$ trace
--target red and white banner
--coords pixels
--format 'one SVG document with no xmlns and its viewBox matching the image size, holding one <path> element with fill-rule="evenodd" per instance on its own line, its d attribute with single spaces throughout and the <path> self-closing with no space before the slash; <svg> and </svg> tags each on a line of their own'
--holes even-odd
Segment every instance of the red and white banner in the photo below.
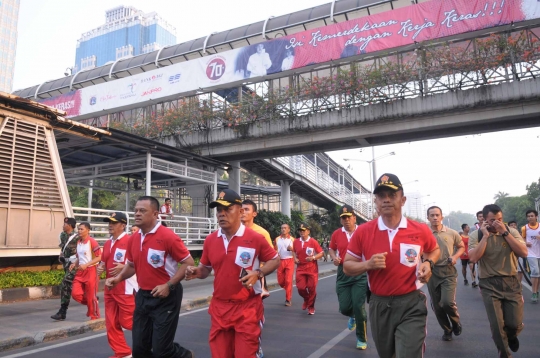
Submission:
<svg viewBox="0 0 540 358">
<path fill-rule="evenodd" d="M 427 2 L 319 28 L 308 30 L 285 37 L 184 62 L 136 75 L 84 88 L 62 96 L 39 101 L 55 107 L 64 106 L 68 111 L 68 117 L 85 118 L 130 108 L 142 107 L 151 101 L 163 101 L 203 90 L 232 87 L 244 82 L 263 80 L 265 76 L 361 54 L 379 51 L 497 26 L 540 18 L 540 2 L 536 0 L 433 0 Z"/>
</svg>

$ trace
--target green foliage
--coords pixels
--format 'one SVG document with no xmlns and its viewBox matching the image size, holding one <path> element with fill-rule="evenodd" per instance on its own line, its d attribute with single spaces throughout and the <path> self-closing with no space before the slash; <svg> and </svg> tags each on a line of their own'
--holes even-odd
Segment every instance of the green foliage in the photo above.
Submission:
<svg viewBox="0 0 540 358">
<path fill-rule="evenodd" d="M 60 284 L 64 276 L 64 270 L 52 270 L 50 271 L 35 272 L 31 271 L 8 272 L 0 274 L 0 289 L 13 288 L 43 286 L 54 286 Z"/>
<path fill-rule="evenodd" d="M 281 225 L 285 223 L 289 224 L 291 228 L 291 235 L 297 236 L 297 229 L 304 220 L 303 213 L 296 211 L 291 211 L 291 219 L 285 215 L 280 212 L 274 211 L 260 210 L 262 211 L 258 211 L 257 215 L 254 220 L 255 223 L 260 226 L 267 230 L 270 234 L 271 238 L 273 239 L 280 235 Z"/>
<path fill-rule="evenodd" d="M 333 211 L 329 211 L 323 214 L 314 213 L 308 216 L 307 220 L 309 225 L 312 227 L 311 236 L 319 240 L 325 239 L 325 238 L 329 239 L 334 231 L 342 226 L 340 221 L 339 212 L 340 206 L 336 206 Z"/>
<path fill-rule="evenodd" d="M 99 209 L 116 209 L 114 204 L 117 200 L 117 198 L 113 192 L 101 190 L 93 190 L 92 201 L 92 207 Z M 71 201 L 73 206 L 80 207 L 88 207 L 88 188 L 78 187 L 72 186 L 68 186 L 68 190 Z"/>
<path fill-rule="evenodd" d="M 445 217 L 444 221 L 445 225 L 459 232 L 462 231 L 461 226 L 463 224 L 468 224 L 472 228 L 474 224 L 477 220 L 475 215 L 470 213 L 464 213 L 460 211 L 453 211 L 446 215 L 442 215 Z"/>
<path fill-rule="evenodd" d="M 505 222 L 512 221 L 516 221 L 519 227 L 525 225 L 527 222 L 525 214 L 527 210 L 535 208 L 535 201 L 540 195 L 540 178 L 538 181 L 526 186 L 527 194 L 521 196 L 511 197 L 507 193 L 499 191 L 493 198 L 496 199 L 495 204 L 502 208 L 504 220 Z"/>
</svg>

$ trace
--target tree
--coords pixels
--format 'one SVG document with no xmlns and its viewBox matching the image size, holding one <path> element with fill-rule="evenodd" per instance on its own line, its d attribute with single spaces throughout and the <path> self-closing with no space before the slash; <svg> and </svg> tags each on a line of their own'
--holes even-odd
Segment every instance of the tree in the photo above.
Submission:
<svg viewBox="0 0 540 358">
<path fill-rule="evenodd" d="M 510 195 L 507 193 L 499 191 L 494 197 L 494 200 L 502 200 L 508 197 Z"/>
<path fill-rule="evenodd" d="M 445 216 L 444 221 L 445 225 L 459 232 L 462 231 L 461 226 L 463 224 L 468 224 L 471 228 L 476 221 L 476 216 L 470 213 L 464 213 L 460 211 L 453 211 L 446 215 L 442 215 Z"/>
<path fill-rule="evenodd" d="M 304 220 L 304 217 L 302 213 L 297 211 L 291 211 L 291 218 L 280 212 L 274 211 L 260 210 L 262 211 L 258 211 L 257 215 L 254 220 L 255 223 L 260 226 L 267 230 L 270 234 L 271 238 L 275 238 L 281 234 L 281 225 L 286 223 L 290 225 L 291 229 L 291 235 L 297 238 L 297 229 Z"/>
</svg>

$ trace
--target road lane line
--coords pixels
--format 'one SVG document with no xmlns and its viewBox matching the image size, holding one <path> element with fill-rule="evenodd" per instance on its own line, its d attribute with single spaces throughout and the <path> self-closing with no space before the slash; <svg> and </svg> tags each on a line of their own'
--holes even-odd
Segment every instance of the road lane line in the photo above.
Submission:
<svg viewBox="0 0 540 358">
<path fill-rule="evenodd" d="M 31 350 L 3 357 L 4 358 L 14 358 L 26 356 L 32 354 L 38 353 L 49 350 L 66 346 L 93 339 L 96 338 L 102 337 L 106 335 L 106 333 L 101 333 L 88 337 L 82 338 L 67 342 L 57 344 L 46 347 Z M 202 311 L 208 310 L 208 307 L 204 307 L 202 308 L 185 312 L 180 314 L 179 317 L 188 315 Z M 321 280 L 331 277 L 336 276 L 336 274 L 332 274 L 318 279 Z M 274 292 L 279 291 L 284 289 L 281 288 L 270 291 L 270 292 Z"/>
<path fill-rule="evenodd" d="M 324 354 L 330 350 L 337 344 L 353 331 L 351 331 L 347 329 L 346 329 L 333 338 L 316 351 L 307 357 L 310 358 L 319 358 L 323 356 Z"/>
</svg>

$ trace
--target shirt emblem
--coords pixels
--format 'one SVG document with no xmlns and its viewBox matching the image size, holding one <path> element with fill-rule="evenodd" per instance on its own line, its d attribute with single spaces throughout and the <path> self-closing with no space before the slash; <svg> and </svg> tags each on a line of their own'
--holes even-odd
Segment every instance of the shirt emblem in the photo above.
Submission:
<svg viewBox="0 0 540 358">
<path fill-rule="evenodd" d="M 159 264 L 161 261 L 161 256 L 157 254 L 152 254 L 150 258 L 153 265 L 154 264 Z"/>
<path fill-rule="evenodd" d="M 407 261 L 411 263 L 416 261 L 417 256 L 417 252 L 413 249 L 408 249 L 405 253 L 405 257 Z"/>
<path fill-rule="evenodd" d="M 240 258 L 243 264 L 248 264 L 250 261 L 251 257 L 250 253 L 246 252 L 242 252 L 240 255 Z"/>
</svg>

